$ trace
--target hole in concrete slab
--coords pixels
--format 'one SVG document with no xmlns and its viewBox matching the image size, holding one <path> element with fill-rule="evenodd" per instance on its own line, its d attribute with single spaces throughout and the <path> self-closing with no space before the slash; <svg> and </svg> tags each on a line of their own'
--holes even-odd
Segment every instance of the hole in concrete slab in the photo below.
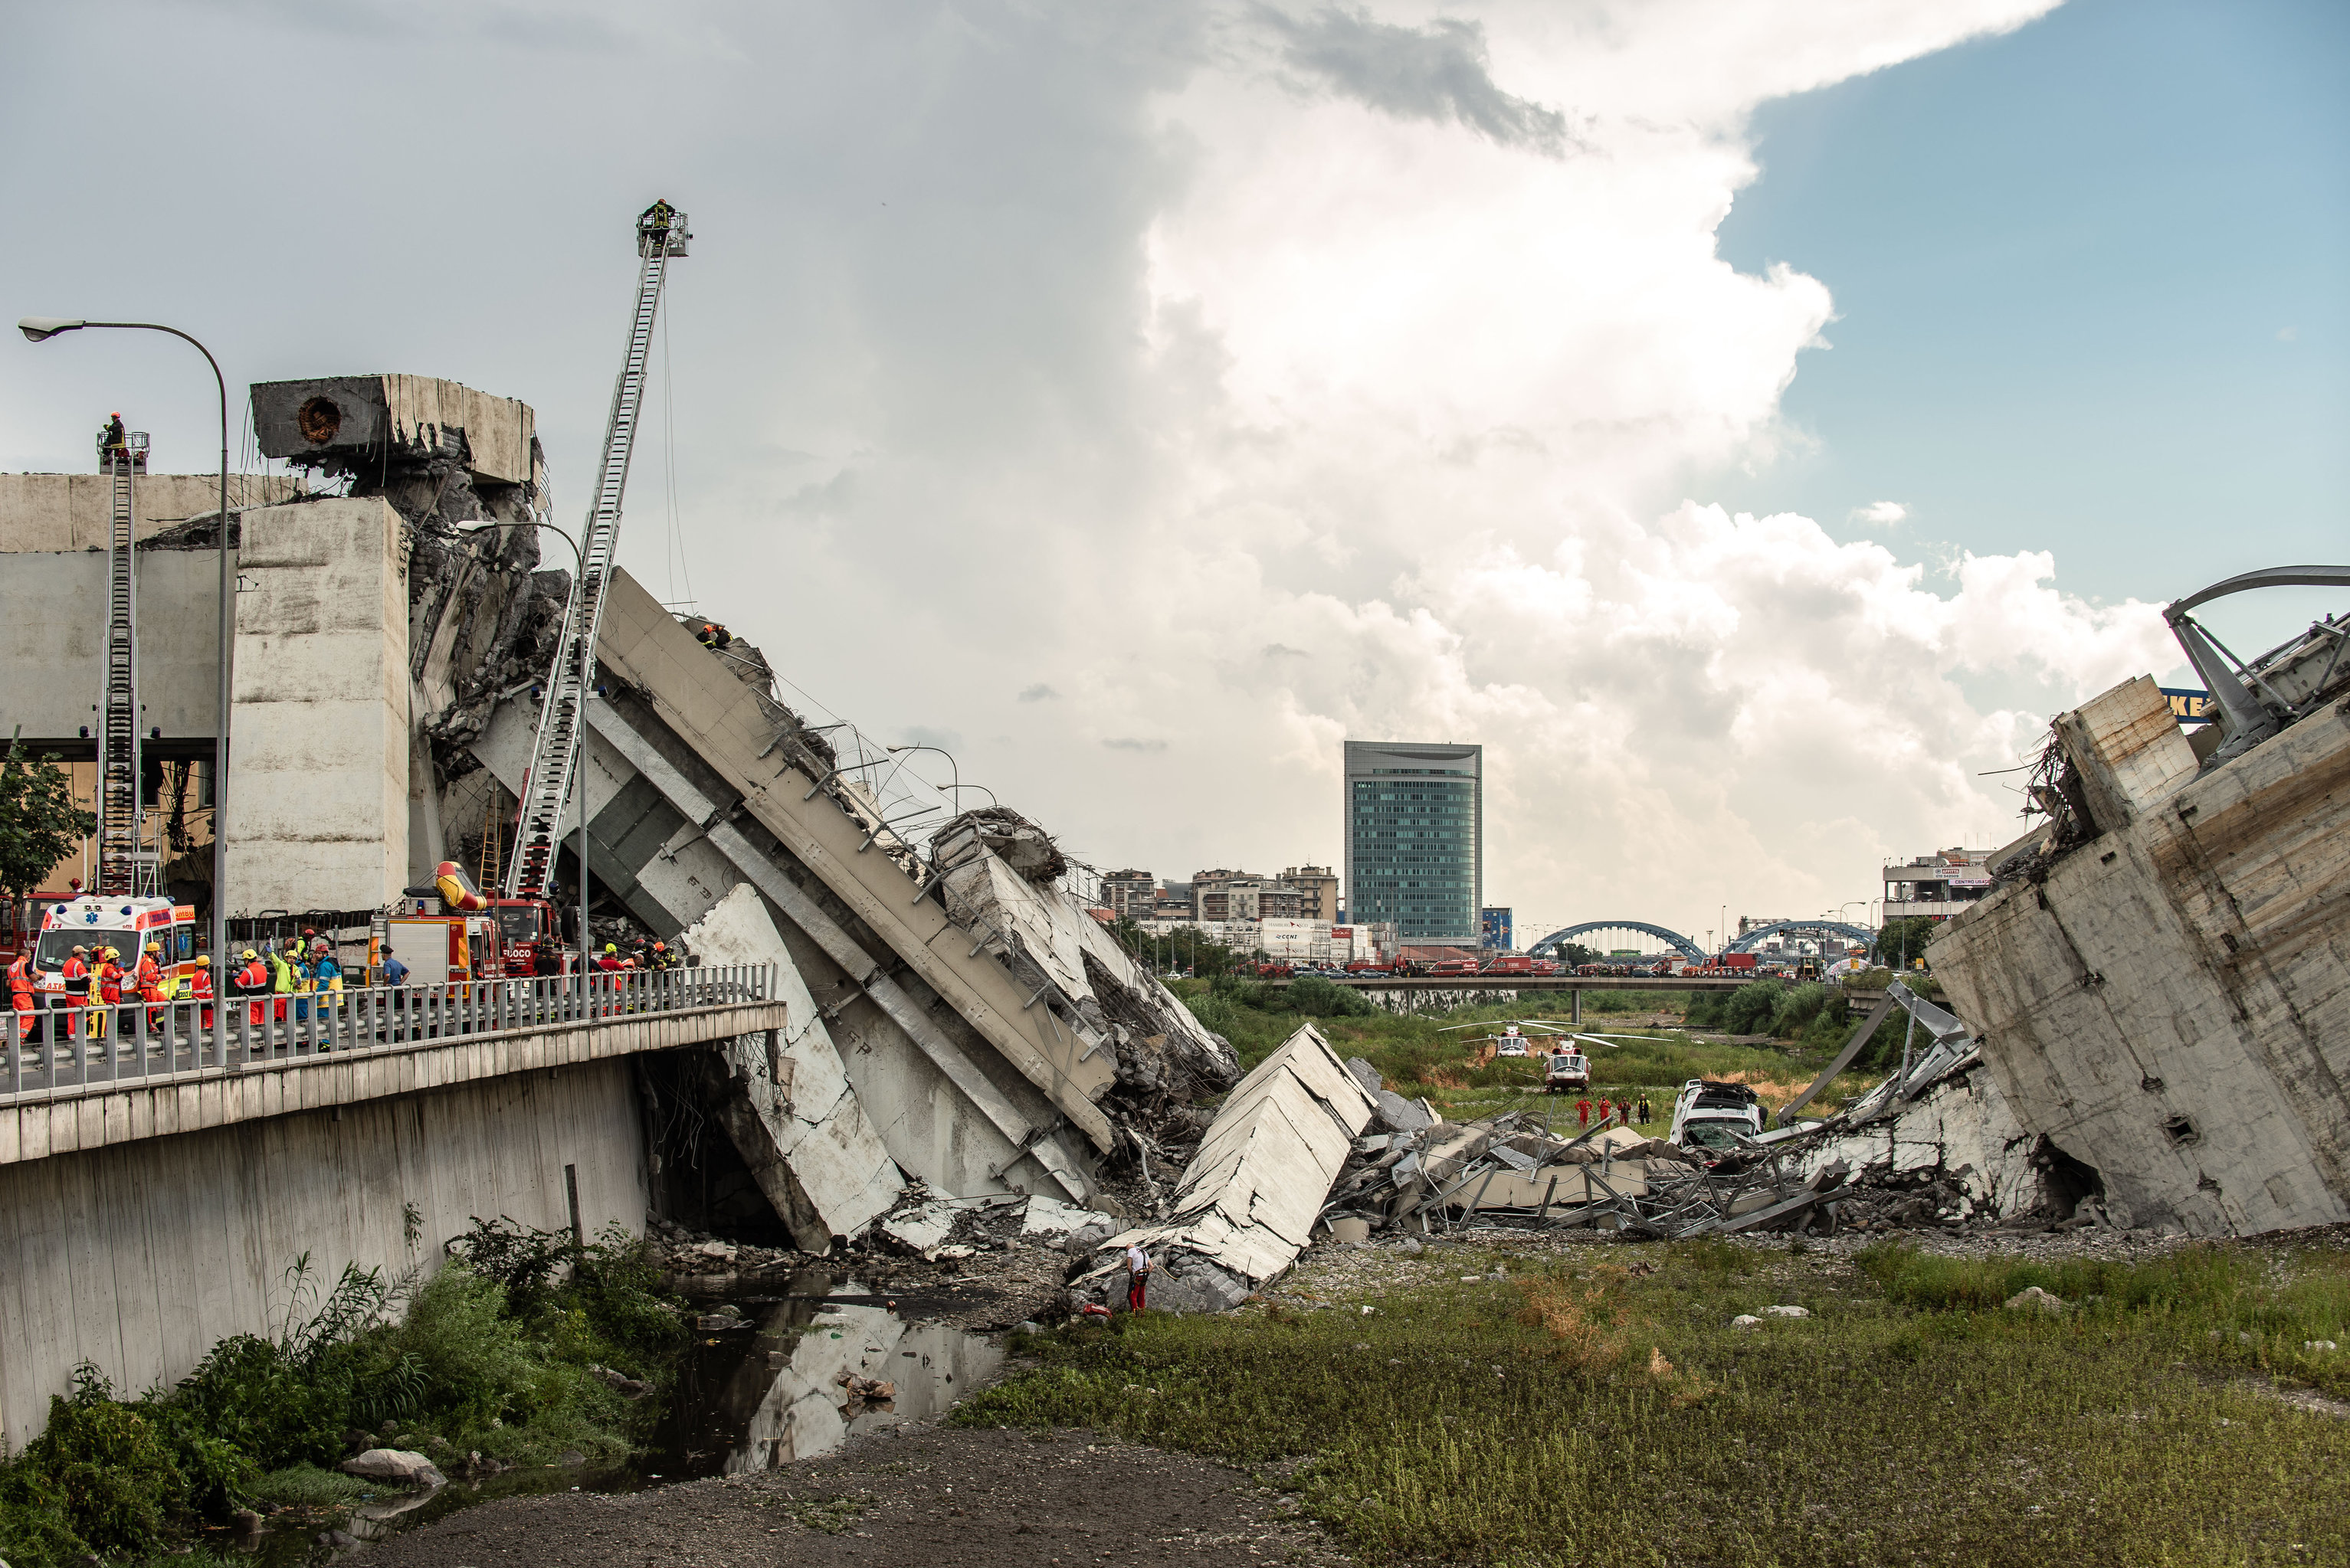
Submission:
<svg viewBox="0 0 2350 1568">
<path fill-rule="evenodd" d="M 2053 1218 L 2060 1221 L 2072 1217 L 2081 1201 L 2105 1196 L 2101 1176 L 2094 1168 L 2064 1152 L 2044 1135 L 2039 1138 L 2029 1162 L 2042 1173 L 2047 1205 Z"/>
<path fill-rule="evenodd" d="M 304 403 L 296 412 L 297 430 L 305 440 L 315 445 L 324 445 L 330 441 L 339 431 L 342 416 L 339 406 L 331 400 L 323 396 L 315 396 Z"/>
<path fill-rule="evenodd" d="M 2199 1131 L 2190 1118 L 2182 1114 L 2165 1120 L 2161 1125 L 2164 1132 L 2175 1146 L 2190 1146 L 2199 1142 L 2200 1138 Z"/>
</svg>

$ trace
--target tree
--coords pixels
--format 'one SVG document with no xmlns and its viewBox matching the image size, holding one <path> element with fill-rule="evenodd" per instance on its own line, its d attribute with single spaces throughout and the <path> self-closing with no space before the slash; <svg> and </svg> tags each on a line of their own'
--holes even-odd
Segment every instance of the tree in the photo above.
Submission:
<svg viewBox="0 0 2350 1568">
<path fill-rule="evenodd" d="M 1888 968 L 1906 969 L 1910 961 L 1920 958 L 1941 921 L 1934 916 L 1909 916 L 1889 919 L 1878 932 L 1872 952 L 1873 962 Z"/>
<path fill-rule="evenodd" d="M 70 777 L 53 754 L 33 759 L 26 756 L 20 734 L 13 738 L 5 763 L 0 765 L 0 891 L 19 898 L 37 889 L 48 872 L 96 829 L 95 815 L 79 807 L 73 799 Z"/>
</svg>

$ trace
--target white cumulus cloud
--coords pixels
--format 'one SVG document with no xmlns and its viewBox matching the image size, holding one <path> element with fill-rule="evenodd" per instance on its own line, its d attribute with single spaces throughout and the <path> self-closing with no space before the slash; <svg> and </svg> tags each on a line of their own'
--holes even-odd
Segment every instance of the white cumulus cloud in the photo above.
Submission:
<svg viewBox="0 0 2350 1568">
<path fill-rule="evenodd" d="M 1901 503 L 1890 501 L 1879 501 L 1855 510 L 1852 515 L 1854 520 L 1878 526 L 1889 527 L 1898 525 L 1908 517 L 1908 508 Z"/>
</svg>

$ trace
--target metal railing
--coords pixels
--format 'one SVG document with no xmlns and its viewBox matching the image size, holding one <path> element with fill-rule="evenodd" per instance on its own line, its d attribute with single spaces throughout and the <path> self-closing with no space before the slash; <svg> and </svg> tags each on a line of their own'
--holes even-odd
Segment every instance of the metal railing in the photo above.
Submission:
<svg viewBox="0 0 2350 1568">
<path fill-rule="evenodd" d="M 775 965 L 754 965 L 605 973 L 555 978 L 499 979 L 325 992 L 233 995 L 212 1000 L 139 1001 L 9 1012 L 0 1036 L 0 1099 L 55 1097 L 273 1064 L 296 1065 L 428 1048 L 463 1040 L 556 1027 L 609 1024 L 649 1015 L 769 1002 L 778 995 Z"/>
</svg>

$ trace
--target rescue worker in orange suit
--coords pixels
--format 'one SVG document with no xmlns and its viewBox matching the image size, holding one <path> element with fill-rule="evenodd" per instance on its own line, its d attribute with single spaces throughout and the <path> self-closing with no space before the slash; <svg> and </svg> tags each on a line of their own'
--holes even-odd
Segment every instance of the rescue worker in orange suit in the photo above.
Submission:
<svg viewBox="0 0 2350 1568">
<path fill-rule="evenodd" d="M 6 971 L 13 1007 L 18 1018 L 22 1043 L 37 1044 L 42 1040 L 41 1019 L 36 1005 L 36 988 L 31 967 L 30 953 L 20 953 Z"/>
<path fill-rule="evenodd" d="M 201 1028 L 208 1032 L 213 1028 L 213 1012 L 214 988 L 209 955 L 200 953 L 194 961 L 196 968 L 191 984 L 191 993 L 201 1005 Z"/>
<path fill-rule="evenodd" d="M 109 946 L 99 950 L 101 961 L 97 971 L 97 976 L 101 1009 L 93 1014 L 93 1038 L 106 1035 L 121 1001 L 124 982 L 128 976 L 119 961 L 120 950 Z"/>
<path fill-rule="evenodd" d="M 61 969 L 62 990 L 68 1000 L 68 1009 L 87 1007 L 90 998 L 90 973 L 88 947 L 76 945 Z M 74 1012 L 68 1011 L 66 1015 L 63 1039 L 76 1038 L 77 1030 Z"/>
<path fill-rule="evenodd" d="M 160 961 L 162 949 L 160 942 L 151 941 L 145 946 L 132 976 L 134 985 L 140 1000 L 150 1004 L 147 1011 L 147 1026 L 150 1033 L 159 1032 L 161 1026 L 161 1004 L 168 1001 Z"/>
<path fill-rule="evenodd" d="M 233 994 L 248 996 L 248 1023 L 255 1027 L 265 1023 L 265 1003 L 263 1000 L 272 990 L 270 972 L 255 950 L 249 948 L 241 952 L 242 966 L 232 978 Z"/>
</svg>

